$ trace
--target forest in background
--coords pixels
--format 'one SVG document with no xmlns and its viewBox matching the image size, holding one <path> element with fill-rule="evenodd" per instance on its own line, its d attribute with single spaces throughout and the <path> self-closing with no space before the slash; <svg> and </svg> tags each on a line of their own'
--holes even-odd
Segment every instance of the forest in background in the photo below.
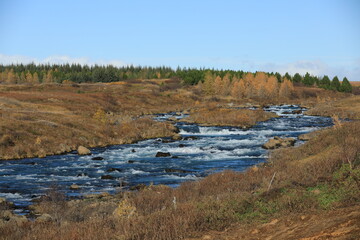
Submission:
<svg viewBox="0 0 360 240">
<path fill-rule="evenodd" d="M 242 93 L 248 96 L 257 96 L 267 94 L 275 94 L 274 91 L 264 93 L 265 89 L 269 90 L 270 85 L 280 93 L 281 86 L 286 86 L 286 88 L 291 88 L 290 82 L 296 84 L 302 84 L 306 86 L 315 86 L 329 90 L 348 92 L 352 92 L 352 86 L 345 76 L 341 83 L 336 75 L 331 79 L 326 75 L 321 77 L 312 75 L 308 73 L 304 75 L 297 73 L 293 75 L 286 73 L 283 75 L 277 72 L 264 73 L 260 72 L 253 73 L 241 71 L 227 70 L 219 70 L 203 68 L 181 68 L 179 67 L 175 70 L 169 67 L 149 67 L 133 66 L 115 67 L 111 65 L 103 66 L 96 65 L 91 66 L 76 64 L 51 65 L 47 64 L 35 65 L 37 64 L 18 64 L 14 65 L 0 65 L 0 83 L 17 84 L 30 83 L 34 84 L 41 83 L 62 83 L 67 82 L 82 83 L 111 82 L 126 81 L 140 79 L 165 79 L 174 78 L 182 80 L 183 84 L 188 85 L 195 85 L 199 83 L 204 84 L 206 94 L 213 94 L 210 86 L 214 82 L 218 82 L 223 81 L 222 85 L 226 86 L 232 84 L 231 88 L 221 90 L 223 94 L 229 94 L 242 97 L 240 93 L 236 93 L 239 89 L 243 89 L 252 85 L 255 92 Z M 261 88 L 263 84 L 268 85 Z M 232 91 L 231 89 L 237 89 Z"/>
</svg>

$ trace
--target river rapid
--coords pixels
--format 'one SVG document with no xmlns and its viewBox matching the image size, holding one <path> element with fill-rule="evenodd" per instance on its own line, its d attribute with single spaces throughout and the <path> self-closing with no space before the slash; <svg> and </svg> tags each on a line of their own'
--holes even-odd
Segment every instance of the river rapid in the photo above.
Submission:
<svg viewBox="0 0 360 240">
<path fill-rule="evenodd" d="M 176 124 L 184 140 L 172 141 L 168 138 L 147 140 L 132 144 L 121 145 L 91 149 L 93 154 L 89 156 L 79 156 L 74 152 L 63 155 L 50 156 L 42 159 L 36 158 L 6 161 L 0 161 L 0 196 L 14 203 L 20 213 L 37 198 L 45 194 L 54 184 L 69 197 L 78 197 L 86 194 L 106 192 L 112 193 L 141 184 L 164 184 L 174 187 L 178 186 L 181 182 L 197 180 L 213 173 L 225 170 L 243 171 L 249 167 L 265 161 L 269 152 L 261 147 L 266 142 L 274 136 L 287 137 L 294 137 L 332 125 L 332 118 L 313 116 L 309 116 L 302 114 L 291 114 L 295 110 L 306 110 L 298 106 L 284 105 L 280 106 L 272 106 L 266 109 L 280 116 L 258 124 L 248 129 L 243 129 L 235 127 L 207 127 L 190 124 L 181 121 L 186 115 L 177 116 L 173 113 L 156 115 L 155 120 L 164 121 L 174 116 L 180 120 Z M 158 151 L 172 154 L 167 157 L 155 157 Z M 72 184 L 78 185 L 81 189 L 75 190 L 69 189 Z M 104 160 L 92 160 L 95 156 Z M 303 144 L 298 139 L 296 145 Z"/>
</svg>

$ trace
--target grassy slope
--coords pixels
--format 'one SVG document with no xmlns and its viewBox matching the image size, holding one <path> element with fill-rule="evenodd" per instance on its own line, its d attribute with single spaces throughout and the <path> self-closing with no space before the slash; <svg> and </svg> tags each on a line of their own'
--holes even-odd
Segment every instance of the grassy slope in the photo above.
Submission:
<svg viewBox="0 0 360 240">
<path fill-rule="evenodd" d="M 140 115 L 180 110 L 192 105 L 194 101 L 190 92 L 184 91 L 180 89 L 167 92 L 159 92 L 159 85 L 148 83 L 143 84 L 111 84 L 51 85 L 29 86 L 1 86 L 0 95 L 0 159 L 20 158 L 58 154 L 74 150 L 80 145 L 88 147 L 103 146 L 113 144 L 129 143 L 146 138 L 150 138 L 173 135 L 175 130 L 172 125 L 165 123 L 159 123 L 145 118 L 137 119 Z"/>
</svg>

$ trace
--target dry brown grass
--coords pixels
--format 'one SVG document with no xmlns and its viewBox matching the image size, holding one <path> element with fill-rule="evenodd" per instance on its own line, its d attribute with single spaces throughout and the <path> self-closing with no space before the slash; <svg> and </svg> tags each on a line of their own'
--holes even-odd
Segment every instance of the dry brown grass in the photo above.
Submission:
<svg viewBox="0 0 360 240">
<path fill-rule="evenodd" d="M 360 87 L 360 81 L 352 81 L 349 83 L 353 86 Z"/>
<path fill-rule="evenodd" d="M 56 211 L 58 205 L 62 206 L 60 221 L 47 223 L 27 223 L 20 228 L 10 224 L 0 228 L 6 239 L 98 239 L 102 238 L 113 239 L 183 239 L 187 237 L 196 237 L 209 230 L 222 230 L 237 222 L 249 222 L 266 221 L 271 218 L 297 213 L 313 212 L 319 209 L 330 209 L 357 204 L 360 200 L 360 138 L 360 122 L 343 123 L 341 127 L 322 130 L 318 135 L 300 147 L 277 150 L 272 153 L 269 162 L 261 166 L 250 169 L 244 173 L 239 173 L 228 171 L 214 174 L 195 182 L 187 182 L 175 189 L 165 186 L 150 186 L 139 192 L 121 194 L 102 199 L 66 202 L 64 206 L 62 201 L 44 201 L 37 209 L 41 212 L 47 212 Z M 116 212 L 127 213 L 130 208 L 133 214 L 112 214 Z M 276 172 L 270 190 L 268 185 Z"/>
<path fill-rule="evenodd" d="M 271 218 L 296 213 L 303 213 L 320 209 L 329 209 L 358 204 L 360 200 L 360 122 L 354 121 L 323 130 L 308 142 L 299 147 L 276 150 L 272 152 L 268 162 L 260 166 L 252 168 L 243 173 L 229 171 L 213 174 L 199 181 L 184 183 L 176 189 L 165 186 L 150 186 L 139 192 L 124 193 L 100 199 L 89 199 L 66 202 L 56 195 L 45 200 L 35 208 L 38 213 L 50 213 L 55 217 L 55 221 L 45 223 L 29 222 L 19 226 L 15 224 L 7 224 L 0 226 L 0 239 L 140 239 L 182 239 L 201 235 L 209 230 L 223 230 L 235 223 L 260 222 L 267 221 Z M 134 124 L 139 130 L 138 134 L 130 135 L 128 142 L 142 135 L 141 129 L 152 124 L 150 120 L 145 118 L 136 120 L 140 122 L 126 124 L 125 119 L 118 127 L 118 134 L 126 133 Z M 332 115 L 339 109 L 350 106 L 357 115 L 359 102 L 356 97 L 336 101 Z M 58 123 L 56 117 L 51 118 L 45 113 L 39 113 L 44 120 L 77 129 L 80 123 L 68 116 L 69 121 Z M 21 117 L 14 129 L 18 131 L 25 129 L 30 126 L 20 121 L 32 121 L 40 116 L 16 114 L 10 116 L 16 120 L 14 116 Z M 20 96 L 12 99 L 6 108 L 15 108 L 30 96 Z M 10 147 L 15 141 L 11 132 L 0 140 L 1 145 Z M 93 118 L 95 111 L 85 111 L 84 115 L 91 117 L 93 124 L 103 126 L 100 119 Z M 105 122 L 115 121 L 112 116 L 105 115 Z M 136 96 L 128 95 L 133 101 L 138 101 Z M 0 129 L 10 130 L 9 125 L 5 125 Z M 102 106 L 95 99 L 95 107 Z M 158 134 L 151 131 L 147 134 L 152 136 Z M 70 107 L 66 107 L 71 112 L 75 111 Z M 21 131 L 17 136 L 24 136 Z M 131 209 L 132 214 L 128 213 L 127 209 Z M 128 214 L 112 214 L 120 212 Z M 33 131 L 39 131 L 37 126 Z M 111 133 L 103 134 L 108 137 Z M 158 128 L 163 130 L 164 126 Z"/>
<path fill-rule="evenodd" d="M 350 97 L 338 99 L 320 99 L 317 104 L 313 108 L 306 112 L 306 114 L 311 115 L 332 116 L 336 115 L 341 118 L 347 118 L 351 119 L 358 120 L 360 119 L 360 96 L 352 96 Z"/>
<path fill-rule="evenodd" d="M 182 110 L 192 105 L 194 101 L 191 97 L 191 93 L 176 89 L 160 94 L 160 86 L 143 84 L 117 84 L 113 85 L 103 84 L 58 85 L 52 84 L 48 85 L 28 86 L 1 86 L 0 97 L 0 153 L 0 159 L 8 159 L 30 157 L 58 154 L 74 150 L 80 145 L 91 147 L 115 144 L 129 143 L 147 138 L 170 136 L 174 134 L 174 127 L 165 123 L 159 123 L 146 118 L 138 118 L 142 115 Z"/>
<path fill-rule="evenodd" d="M 273 117 L 276 117 L 276 114 L 266 112 L 260 109 L 259 110 L 239 109 L 233 109 L 218 107 L 206 107 L 202 108 L 199 108 L 191 113 L 187 121 L 209 126 L 228 126 L 249 127 L 254 125 L 260 121 L 264 121 L 268 120 Z"/>
</svg>

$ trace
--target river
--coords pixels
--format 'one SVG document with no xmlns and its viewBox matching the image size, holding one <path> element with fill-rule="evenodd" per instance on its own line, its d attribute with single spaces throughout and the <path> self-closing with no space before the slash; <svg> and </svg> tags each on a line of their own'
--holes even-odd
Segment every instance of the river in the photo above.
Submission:
<svg viewBox="0 0 360 240">
<path fill-rule="evenodd" d="M 200 179 L 212 173 L 230 169 L 236 171 L 243 171 L 253 165 L 266 161 L 268 151 L 261 147 L 266 141 L 275 136 L 295 138 L 301 134 L 309 132 L 332 125 L 332 118 L 283 113 L 302 109 L 298 106 L 284 105 L 282 106 L 272 106 L 265 110 L 277 113 L 280 117 L 261 122 L 249 129 L 244 129 L 233 127 L 206 127 L 180 122 L 187 115 L 176 116 L 180 121 L 176 124 L 184 140 L 172 141 L 166 138 L 162 139 L 151 139 L 132 144 L 112 146 L 104 148 L 93 148 L 91 156 L 79 156 L 74 152 L 63 155 L 50 156 L 42 159 L 36 158 L 6 161 L 0 161 L 0 196 L 14 203 L 20 211 L 30 205 L 32 200 L 44 194 L 54 184 L 69 197 L 77 197 L 85 194 L 105 192 L 113 193 L 139 184 L 165 184 L 174 187 L 185 181 L 191 181 Z M 173 113 L 156 115 L 155 119 L 162 121 L 174 116 Z M 155 157 L 158 151 L 170 153 L 169 157 Z M 76 184 L 81 188 L 78 190 L 69 190 L 71 184 Z M 104 160 L 93 160 L 94 157 L 100 157 Z M 109 175 L 111 179 L 105 179 L 104 175 Z M 297 140 L 296 145 L 304 143 Z M 125 186 L 120 189 L 120 184 Z"/>
</svg>

